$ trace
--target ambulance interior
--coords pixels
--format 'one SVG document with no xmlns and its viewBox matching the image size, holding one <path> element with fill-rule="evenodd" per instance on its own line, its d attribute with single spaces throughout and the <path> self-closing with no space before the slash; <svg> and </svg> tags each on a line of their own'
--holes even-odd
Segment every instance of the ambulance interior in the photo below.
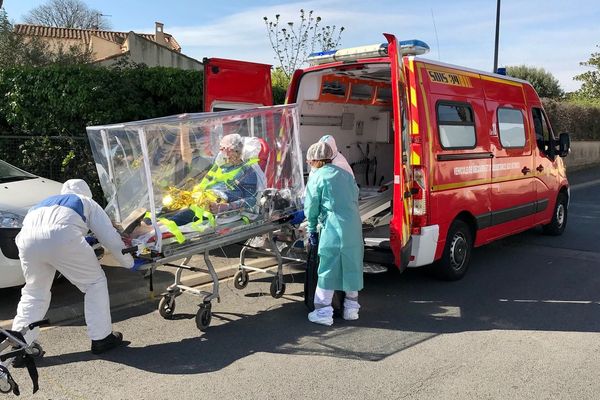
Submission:
<svg viewBox="0 0 600 400">
<path fill-rule="evenodd" d="M 302 151 L 305 155 L 308 147 L 325 135 L 332 135 L 335 139 L 338 149 L 346 158 L 353 170 L 360 192 L 360 209 L 363 222 L 368 225 L 377 226 L 388 226 L 391 214 L 394 156 L 394 142 L 391 82 L 391 73 L 389 63 L 355 65 L 353 69 L 345 65 L 342 70 L 333 68 L 306 73 L 300 82 L 296 101 L 299 106 L 300 122 L 300 141 Z M 305 176 L 309 173 L 305 165 Z"/>
</svg>

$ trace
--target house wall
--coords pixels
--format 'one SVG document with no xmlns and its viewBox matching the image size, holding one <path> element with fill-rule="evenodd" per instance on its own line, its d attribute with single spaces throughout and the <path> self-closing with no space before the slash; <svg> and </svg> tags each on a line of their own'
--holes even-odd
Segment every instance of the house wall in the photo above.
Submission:
<svg viewBox="0 0 600 400">
<path fill-rule="evenodd" d="M 104 39 L 97 36 L 91 36 L 91 48 L 93 53 L 93 57 L 95 60 L 105 58 L 113 55 L 122 53 L 121 46 L 118 44 Z"/>
<path fill-rule="evenodd" d="M 172 67 L 187 70 L 201 70 L 203 66 L 201 62 L 192 58 L 171 50 L 166 47 L 149 40 L 140 37 L 132 33 L 128 35 L 126 47 L 129 51 L 129 57 L 131 61 L 138 63 L 143 63 L 150 67 L 157 66 Z"/>
</svg>

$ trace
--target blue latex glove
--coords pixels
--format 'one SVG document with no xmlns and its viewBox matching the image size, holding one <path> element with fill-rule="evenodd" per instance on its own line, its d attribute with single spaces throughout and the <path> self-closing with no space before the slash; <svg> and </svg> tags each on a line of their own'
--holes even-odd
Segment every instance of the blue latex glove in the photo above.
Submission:
<svg viewBox="0 0 600 400">
<path fill-rule="evenodd" d="M 96 244 L 100 242 L 94 237 L 92 236 L 85 236 L 85 239 L 87 243 L 91 246 L 92 246 Z"/>
<path fill-rule="evenodd" d="M 133 267 L 130 269 L 133 271 L 139 271 L 144 265 L 148 263 L 148 261 L 143 259 L 137 258 L 135 258 Z"/>
<path fill-rule="evenodd" d="M 316 232 L 310 232 L 308 241 L 311 246 L 318 246 L 318 233 Z"/>
<path fill-rule="evenodd" d="M 298 225 L 304 221 L 305 217 L 304 211 L 303 210 L 299 210 L 292 214 L 291 224 L 294 225 Z"/>
</svg>

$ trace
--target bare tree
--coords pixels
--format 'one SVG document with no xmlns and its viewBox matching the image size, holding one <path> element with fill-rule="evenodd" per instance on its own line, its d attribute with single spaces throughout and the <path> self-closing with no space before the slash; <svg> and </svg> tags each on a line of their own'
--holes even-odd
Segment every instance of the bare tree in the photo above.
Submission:
<svg viewBox="0 0 600 400">
<path fill-rule="evenodd" d="M 318 16 L 313 16 L 314 12 L 312 9 L 307 14 L 302 8 L 300 11 L 300 23 L 288 22 L 283 26 L 280 25 L 280 15 L 276 13 L 275 18 L 272 22 L 266 17 L 263 18 L 266 26 L 269 39 L 279 64 L 277 68 L 282 70 L 288 80 L 296 69 L 306 62 L 308 55 L 316 50 L 321 51 L 331 50 L 339 45 L 344 27 L 337 29 L 335 25 L 322 27 L 319 26 L 322 19 Z"/>
<path fill-rule="evenodd" d="M 89 29 L 110 29 L 110 24 L 103 18 L 103 14 L 97 10 L 91 9 L 81 0 L 48 0 L 47 3 L 34 8 L 24 17 L 25 21 L 30 24 L 68 28 Z"/>
</svg>

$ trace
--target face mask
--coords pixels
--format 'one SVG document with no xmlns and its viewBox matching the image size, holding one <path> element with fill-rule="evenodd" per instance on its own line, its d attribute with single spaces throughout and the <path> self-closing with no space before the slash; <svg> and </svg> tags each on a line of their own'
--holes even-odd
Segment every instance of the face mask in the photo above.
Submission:
<svg viewBox="0 0 600 400">
<path fill-rule="evenodd" d="M 227 162 L 226 156 L 222 153 L 224 152 L 219 152 L 215 159 L 214 163 L 218 166 L 222 166 L 226 164 Z"/>
</svg>

